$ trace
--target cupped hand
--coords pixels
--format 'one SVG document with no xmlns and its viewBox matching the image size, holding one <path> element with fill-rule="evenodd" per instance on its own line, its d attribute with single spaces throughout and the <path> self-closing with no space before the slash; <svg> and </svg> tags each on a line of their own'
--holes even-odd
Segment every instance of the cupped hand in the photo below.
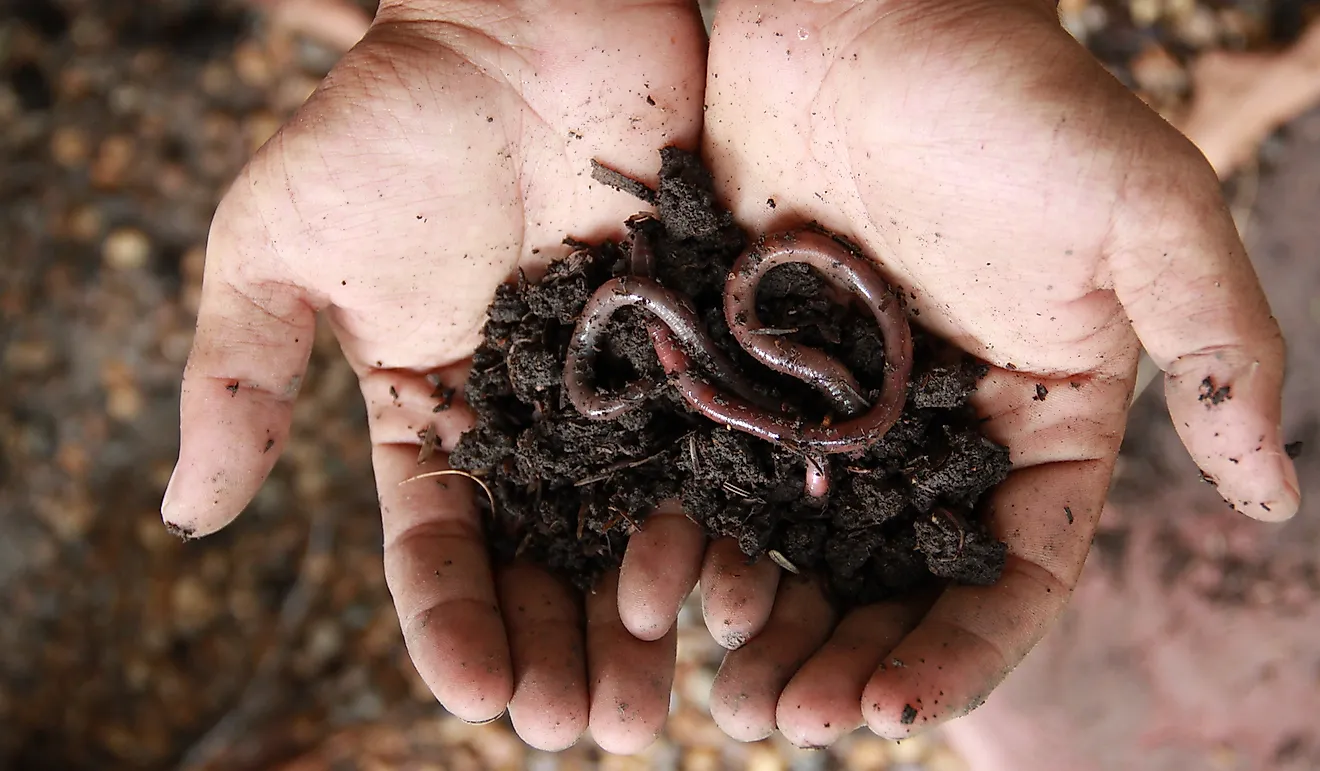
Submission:
<svg viewBox="0 0 1320 771">
<path fill-rule="evenodd" d="M 706 624 L 729 649 L 710 700 L 714 719 L 733 737 L 752 741 L 779 729 L 797 744 L 823 746 L 863 723 L 882 736 L 904 737 L 975 708 L 1043 635 L 1066 603 L 1087 555 L 1118 451 L 1142 345 L 1164 372 L 1170 413 L 1188 450 L 1229 503 L 1248 516 L 1273 522 L 1291 517 L 1300 505 L 1296 475 L 1279 439 L 1283 342 L 1222 199 L 1214 172 L 1191 145 L 1105 72 L 1058 24 L 1053 4 L 1036 0 L 837 1 L 819 2 L 723 0 L 715 22 L 709 58 L 705 151 L 723 193 L 741 224 L 760 233 L 814 221 L 858 241 L 912 298 L 915 321 L 993 365 L 973 401 L 990 436 L 1010 448 L 1014 470 L 988 503 L 988 522 L 1009 551 L 1005 573 L 994 587 L 951 586 L 935 600 L 869 606 L 836 620 L 814 584 L 785 576 L 768 561 L 747 568 L 733 543 L 715 542 L 702 556 L 659 537 L 629 545 L 620 594 L 650 592 L 660 551 L 670 564 L 700 571 Z M 625 607 L 624 622 L 642 637 L 664 627 L 674 602 L 656 593 Z"/>
<path fill-rule="evenodd" d="M 672 634 L 644 643 L 623 631 L 610 581 L 585 602 L 539 569 L 523 565 L 493 572 L 482 539 L 473 487 L 458 477 L 404 481 L 446 467 L 446 452 L 418 464 L 420 436 L 432 425 L 443 447 L 450 448 L 471 420 L 462 405 L 436 413 L 435 383 L 460 387 L 495 288 L 522 268 L 532 273 L 563 252 L 562 238 L 616 238 L 638 203 L 590 181 L 593 157 L 642 180 L 654 176 L 660 146 L 696 144 L 700 126 L 704 36 L 695 9 L 682 2 L 619 2 L 521 3 L 385 1 L 371 29 L 287 125 L 252 159 L 219 206 L 211 231 L 196 336 L 182 386 L 180 458 L 161 507 L 165 521 L 186 536 L 202 536 L 223 527 L 243 510 L 279 458 L 312 344 L 315 315 L 323 311 L 360 380 L 368 415 L 385 542 L 385 571 L 413 662 L 441 702 L 460 718 L 481 722 L 508 710 L 516 729 L 530 744 L 548 749 L 567 747 L 588 727 L 606 750 L 632 751 L 654 739 L 667 711 L 675 641 Z"/>
</svg>

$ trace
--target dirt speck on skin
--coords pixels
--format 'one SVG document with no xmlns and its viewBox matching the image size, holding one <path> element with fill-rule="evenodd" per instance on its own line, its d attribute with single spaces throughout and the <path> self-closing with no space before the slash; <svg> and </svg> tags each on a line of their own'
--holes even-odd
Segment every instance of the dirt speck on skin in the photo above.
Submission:
<svg viewBox="0 0 1320 771">
<path fill-rule="evenodd" d="M 918 710 L 909 704 L 904 706 L 904 708 L 900 717 L 900 722 L 904 725 L 910 725 L 914 723 L 918 714 Z"/>
<path fill-rule="evenodd" d="M 886 436 L 868 449 L 829 457 L 830 493 L 823 499 L 804 494 L 805 455 L 724 427 L 692 412 L 663 374 L 641 314 L 628 307 L 615 314 L 596 361 L 596 383 L 608 393 L 644 377 L 659 383 L 644 404 L 610 421 L 587 420 L 568 401 L 561 387 L 565 354 L 575 321 L 594 289 L 626 272 L 626 243 L 582 244 L 571 257 L 551 264 L 538 284 L 520 280 L 500 287 L 489 309 L 483 343 L 476 352 L 465 395 L 478 420 L 452 451 L 450 465 L 483 477 L 495 498 L 494 515 L 485 519 L 495 559 L 525 558 L 559 572 L 584 590 L 621 561 L 633 523 L 641 523 L 658 501 L 677 496 L 688 514 L 712 536 L 733 538 L 751 562 L 773 550 L 804 573 L 821 575 L 843 606 L 874 602 L 949 581 L 990 585 L 1003 570 L 1006 547 L 985 529 L 978 503 L 1009 472 L 1008 450 L 986 438 L 967 400 L 988 367 L 914 327 L 914 366 L 903 415 Z M 657 218 L 628 221 L 630 237 L 643 230 L 654 246 L 656 279 L 691 300 L 715 343 L 770 397 L 800 408 L 803 420 L 821 421 L 829 407 L 811 387 L 763 368 L 737 347 L 724 320 L 722 300 L 726 275 L 748 240 L 729 213 L 716 206 L 710 175 L 692 154 L 669 148 L 662 152 Z M 760 284 L 757 301 L 762 321 L 795 341 L 827 352 L 847 365 L 874 399 L 884 375 L 884 340 L 870 315 L 839 303 L 820 276 L 804 265 L 790 264 L 772 270 Z"/>
<path fill-rule="evenodd" d="M 166 522 L 165 527 L 168 533 L 182 541 L 187 542 L 192 540 L 196 537 L 194 528 L 187 525 L 177 525 L 173 523 Z"/>
<path fill-rule="evenodd" d="M 1217 406 L 1223 402 L 1232 398 L 1231 391 L 1231 386 L 1226 385 L 1216 386 L 1212 378 L 1208 376 L 1200 383 L 1198 401 L 1206 403 L 1206 407 Z"/>
</svg>

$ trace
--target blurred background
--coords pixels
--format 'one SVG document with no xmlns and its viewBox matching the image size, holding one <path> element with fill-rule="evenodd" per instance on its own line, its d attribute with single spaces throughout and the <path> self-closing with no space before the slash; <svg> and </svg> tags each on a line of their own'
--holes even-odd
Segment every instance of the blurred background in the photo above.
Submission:
<svg viewBox="0 0 1320 771">
<path fill-rule="evenodd" d="M 708 718 L 705 701 L 720 655 L 693 614 L 685 614 L 671 721 L 661 741 L 638 758 L 603 757 L 588 740 L 556 756 L 527 750 L 503 722 L 471 727 L 445 715 L 412 671 L 383 582 L 378 521 L 361 398 L 330 334 L 320 334 L 285 457 L 244 518 L 217 536 L 184 545 L 163 530 L 157 509 L 177 448 L 178 381 L 191 341 L 209 219 L 228 182 L 365 29 L 374 3 L 348 0 L 163 0 L 144 4 L 77 0 L 0 0 L 0 769 L 555 769 L 559 768 L 916 771 L 1029 771 L 1033 769 L 1320 769 L 1320 523 L 1316 523 L 1320 448 L 1320 257 L 1320 22 L 1320 3 L 1295 0 L 1060 0 L 1062 21 L 1116 76 L 1198 143 L 1220 173 L 1230 205 L 1291 345 L 1285 432 L 1302 442 L 1303 515 L 1284 526 L 1262 526 L 1228 513 L 1181 452 L 1155 387 L 1138 401 L 1106 518 L 1075 600 L 1063 622 L 983 709 L 934 736 L 890 744 L 860 732 L 827 751 L 798 751 L 774 739 L 750 745 L 728 743 Z"/>
</svg>

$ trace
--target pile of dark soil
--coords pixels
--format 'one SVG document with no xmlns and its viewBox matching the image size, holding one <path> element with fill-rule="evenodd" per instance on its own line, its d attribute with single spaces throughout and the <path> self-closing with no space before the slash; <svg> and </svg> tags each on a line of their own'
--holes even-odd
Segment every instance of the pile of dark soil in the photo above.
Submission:
<svg viewBox="0 0 1320 771">
<path fill-rule="evenodd" d="M 451 465 L 483 477 L 496 500 L 487 535 L 498 560 L 525 559 L 549 566 L 585 590 L 604 571 L 620 564 L 628 536 L 658 501 L 675 496 L 712 537 L 733 537 L 751 560 L 770 554 L 781 564 L 822 576 L 844 605 L 872 602 L 941 581 L 992 584 L 1002 572 L 1006 547 L 987 532 L 977 515 L 977 503 L 1009 470 L 1008 451 L 983 436 L 967 400 L 986 367 L 914 327 L 914 367 L 903 416 L 882 441 L 862 451 L 830 457 L 830 495 L 818 499 L 803 492 L 807 458 L 800 452 L 731 430 L 691 411 L 661 369 L 646 329 L 646 315 L 627 307 L 615 315 L 595 367 L 598 387 L 609 392 L 645 376 L 660 384 L 643 405 L 610 421 L 587 420 L 568 401 L 561 388 L 565 355 L 575 322 L 595 287 L 628 270 L 625 245 L 571 243 L 578 252 L 550 266 L 542 281 L 505 284 L 495 296 L 465 394 L 479 421 L 452 451 Z M 641 232 L 656 245 L 655 276 L 663 285 L 690 298 L 714 340 L 750 378 L 781 401 L 800 406 L 805 420 L 825 420 L 828 408 L 814 390 L 753 362 L 734 342 L 722 314 L 725 275 L 748 241 L 729 213 L 715 206 L 710 176 L 695 156 L 670 148 L 663 151 L 659 191 L 637 191 L 656 202 L 659 219 L 636 217 L 627 224 L 632 238 Z M 845 362 L 874 399 L 884 376 L 884 344 L 873 318 L 835 301 L 822 279 L 805 265 L 789 264 L 772 270 L 759 286 L 758 311 L 763 322 Z"/>
</svg>

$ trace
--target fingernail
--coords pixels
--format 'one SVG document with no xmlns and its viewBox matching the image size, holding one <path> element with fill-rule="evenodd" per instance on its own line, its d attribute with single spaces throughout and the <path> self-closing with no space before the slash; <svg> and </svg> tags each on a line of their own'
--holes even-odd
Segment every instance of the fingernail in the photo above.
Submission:
<svg viewBox="0 0 1320 771">
<path fill-rule="evenodd" d="M 507 710 L 505 710 L 488 719 L 480 721 L 469 721 L 459 718 L 460 721 L 470 725 L 477 725 L 477 726 L 490 724 L 502 718 L 506 714 Z"/>
<path fill-rule="evenodd" d="M 161 501 L 160 510 L 163 520 L 168 522 L 173 519 L 171 515 L 175 482 L 178 472 L 178 466 L 176 465 L 172 472 Z"/>
<path fill-rule="evenodd" d="M 1288 457 L 1286 452 L 1281 455 L 1283 464 L 1284 480 L 1287 487 L 1290 493 L 1295 500 L 1300 500 L 1300 487 L 1299 480 L 1294 461 Z"/>
<path fill-rule="evenodd" d="M 168 532 L 181 540 L 185 542 L 192 540 L 197 537 L 195 528 L 191 525 L 176 521 L 176 514 L 173 496 L 175 488 L 175 481 L 178 471 L 177 465 L 172 473 L 162 498 L 160 509 L 161 517 Z"/>
</svg>

